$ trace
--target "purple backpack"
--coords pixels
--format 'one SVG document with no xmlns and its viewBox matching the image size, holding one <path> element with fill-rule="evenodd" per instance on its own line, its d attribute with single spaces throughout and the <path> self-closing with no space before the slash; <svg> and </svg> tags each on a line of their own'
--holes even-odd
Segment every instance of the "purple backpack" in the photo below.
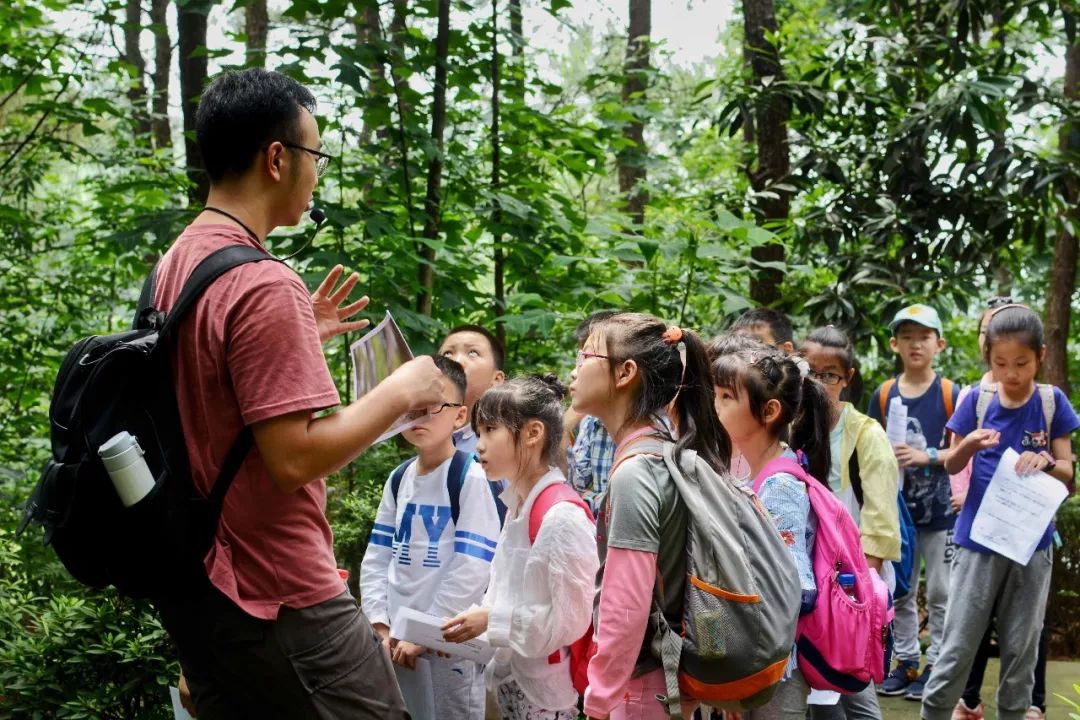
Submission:
<svg viewBox="0 0 1080 720">
<path fill-rule="evenodd" d="M 799 667 L 811 688 L 853 694 L 865 689 L 871 681 L 878 683 L 884 681 L 884 656 L 888 625 L 895 613 L 890 605 L 887 586 L 877 573 L 870 569 L 863 554 L 859 529 L 843 503 L 824 485 L 810 476 L 800 464 L 791 458 L 783 457 L 770 461 L 753 482 L 755 492 L 759 491 L 765 479 L 778 473 L 787 473 L 802 481 L 807 489 L 811 508 L 818 521 L 811 555 L 817 591 L 816 606 L 798 619 L 796 635 L 796 647 Z M 854 601 L 838 583 L 839 573 L 855 574 Z"/>
</svg>

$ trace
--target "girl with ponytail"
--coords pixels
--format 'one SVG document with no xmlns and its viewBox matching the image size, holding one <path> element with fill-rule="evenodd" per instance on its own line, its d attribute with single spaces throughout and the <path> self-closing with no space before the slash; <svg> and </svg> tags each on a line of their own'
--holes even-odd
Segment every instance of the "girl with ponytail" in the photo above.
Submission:
<svg viewBox="0 0 1080 720">
<path fill-rule="evenodd" d="M 734 452 L 740 453 L 748 466 L 760 499 L 773 518 L 796 562 L 802 590 L 801 612 L 806 613 L 814 607 L 817 591 L 812 557 L 816 521 L 806 487 L 800 479 L 787 472 L 770 472 L 768 467 L 773 460 L 784 457 L 797 461 L 804 457 L 806 470 L 816 478 L 828 477 L 830 465 L 829 419 L 831 407 L 829 398 L 822 386 L 809 377 L 809 367 L 805 360 L 791 357 L 751 337 L 729 334 L 718 339 L 710 346 L 717 415 L 731 437 Z M 806 715 L 809 686 L 792 660 L 786 678 L 768 704 L 752 711 L 753 720 L 801 720 Z"/>
<path fill-rule="evenodd" d="M 728 471 L 731 444 L 716 415 L 710 367 L 705 347 L 697 336 L 646 314 L 621 313 L 596 323 L 579 353 L 570 390 L 574 411 L 597 417 L 616 442 L 615 464 L 598 518 L 598 547 L 601 563 L 598 606 L 595 623 L 597 651 L 589 666 L 584 710 L 591 718 L 667 718 L 667 708 L 655 697 L 667 691 L 661 662 L 650 646 L 659 621 L 652 611 L 654 600 L 674 632 L 681 632 L 686 579 L 687 510 L 662 458 L 651 455 L 626 453 L 633 444 L 661 439 L 676 442 L 676 451 L 693 450 L 720 474 Z M 666 429 L 665 414 L 677 431 L 677 439 Z M 688 717 L 696 702 L 684 702 L 683 714 Z"/>
</svg>

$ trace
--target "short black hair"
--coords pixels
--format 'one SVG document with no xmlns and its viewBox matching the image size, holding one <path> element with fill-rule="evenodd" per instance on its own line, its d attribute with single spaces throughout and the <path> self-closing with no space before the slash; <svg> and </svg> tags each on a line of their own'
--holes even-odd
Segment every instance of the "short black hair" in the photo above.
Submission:
<svg viewBox="0 0 1080 720">
<path fill-rule="evenodd" d="M 580 323 L 575 330 L 575 339 L 579 348 L 581 348 L 592 332 L 593 326 L 618 314 L 621 311 L 607 309 L 593 312 Z"/>
<path fill-rule="evenodd" d="M 901 331 L 905 326 L 909 326 L 919 327 L 933 331 L 936 337 L 940 339 L 941 335 L 937 330 L 914 320 L 909 319 L 899 322 L 891 331 L 891 337 L 898 338 Z"/>
<path fill-rule="evenodd" d="M 315 114 L 316 101 L 312 93 L 295 80 L 283 74 L 259 68 L 224 72 L 216 77 L 202 94 L 196 113 L 196 138 L 205 169 L 212 183 L 244 173 L 252 166 L 256 154 L 272 142 L 299 142 L 299 123 L 301 108 Z"/>
<path fill-rule="evenodd" d="M 463 366 L 459 363 L 451 358 L 439 355 L 432 355 L 436 366 L 453 384 L 460 392 L 460 397 L 456 400 L 463 403 L 465 399 L 467 388 L 467 378 Z"/>
<path fill-rule="evenodd" d="M 789 318 L 779 311 L 765 307 L 759 307 L 747 311 L 735 321 L 731 328 L 732 332 L 744 328 L 754 328 L 764 325 L 768 326 L 775 342 L 779 344 L 787 342 L 794 343 L 793 327 Z"/>
<path fill-rule="evenodd" d="M 471 332 L 479 334 L 486 338 L 492 350 L 493 357 L 495 364 L 496 370 L 503 371 L 504 369 L 505 352 L 502 345 L 493 333 L 483 326 L 474 324 L 463 324 L 452 328 L 445 336 L 444 340 L 455 334 L 465 332 Z"/>
</svg>

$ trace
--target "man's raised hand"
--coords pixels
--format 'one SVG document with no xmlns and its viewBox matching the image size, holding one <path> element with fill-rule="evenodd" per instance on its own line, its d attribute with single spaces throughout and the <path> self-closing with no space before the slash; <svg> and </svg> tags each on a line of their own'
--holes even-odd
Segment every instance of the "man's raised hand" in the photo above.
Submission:
<svg viewBox="0 0 1080 720">
<path fill-rule="evenodd" d="M 335 288 L 344 271 L 343 265 L 336 265 L 328 274 L 318 288 L 312 295 L 311 299 L 320 339 L 324 344 L 336 336 L 364 328 L 369 325 L 369 320 L 347 321 L 362 310 L 370 303 L 367 295 L 352 303 L 342 306 L 359 280 L 359 275 L 353 272 L 339 287 Z"/>
</svg>

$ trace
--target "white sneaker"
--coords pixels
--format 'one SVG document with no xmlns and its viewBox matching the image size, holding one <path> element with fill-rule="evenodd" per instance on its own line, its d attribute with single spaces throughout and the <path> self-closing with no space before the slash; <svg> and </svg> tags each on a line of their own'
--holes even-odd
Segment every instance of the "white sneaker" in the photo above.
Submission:
<svg viewBox="0 0 1080 720">
<path fill-rule="evenodd" d="M 1037 706 L 1030 706 L 1025 713 L 1024 720 L 1045 720 L 1046 716 L 1044 712 Z"/>
</svg>

